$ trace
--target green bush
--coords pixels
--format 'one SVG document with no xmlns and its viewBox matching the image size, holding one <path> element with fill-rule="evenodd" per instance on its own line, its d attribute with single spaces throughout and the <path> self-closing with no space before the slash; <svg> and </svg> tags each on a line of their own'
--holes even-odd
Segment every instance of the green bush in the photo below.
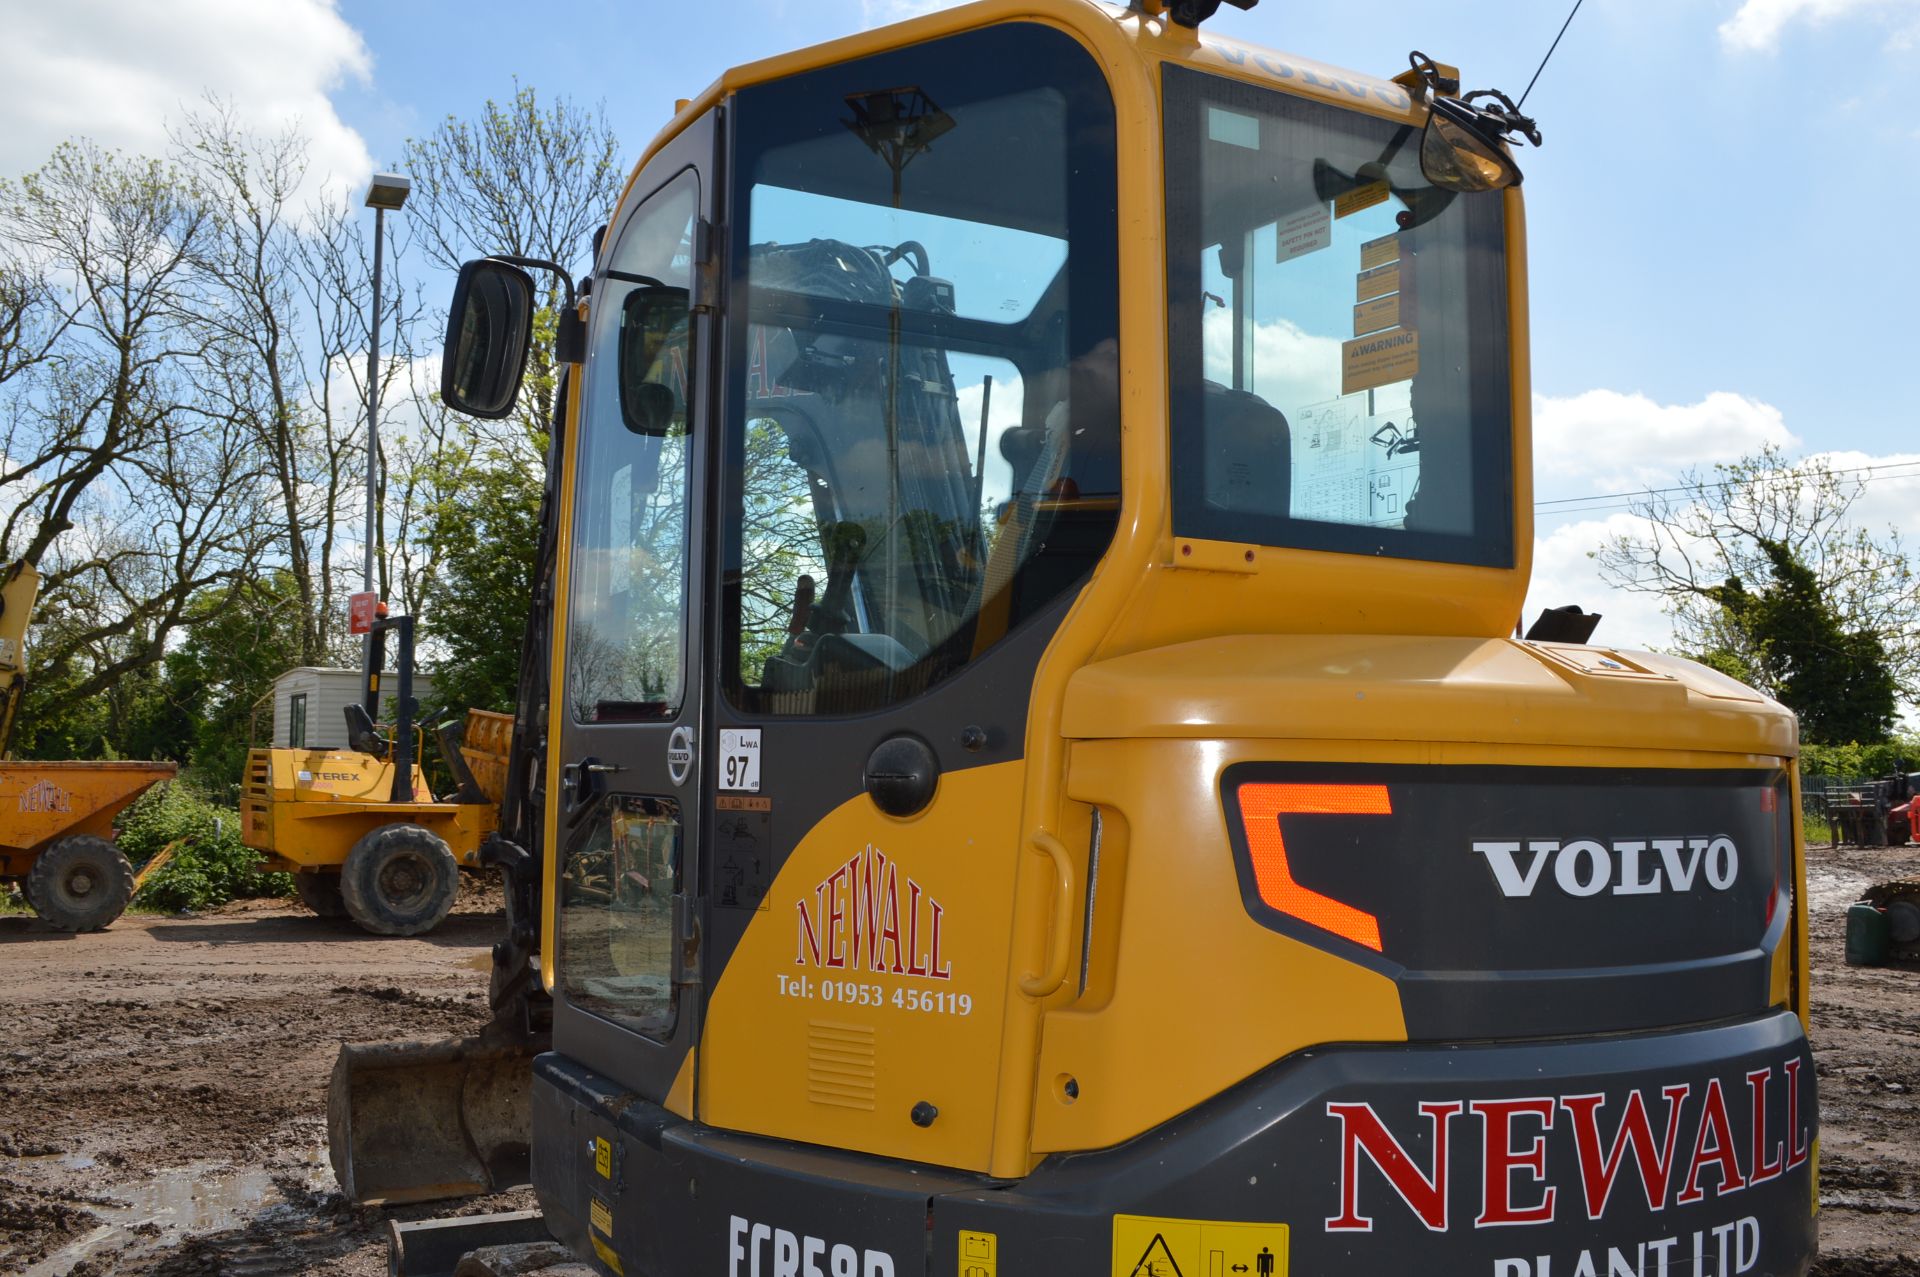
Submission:
<svg viewBox="0 0 1920 1277">
<path fill-rule="evenodd" d="M 241 844 L 239 812 L 207 801 L 179 781 L 158 785 L 138 799 L 121 818 L 117 843 L 138 869 L 173 841 L 182 840 L 170 860 L 148 879 L 134 899 L 135 907 L 172 911 L 218 906 L 236 898 L 289 895 L 294 887 L 289 874 L 263 872 L 259 853 Z"/>
<path fill-rule="evenodd" d="M 1853 780 L 1884 777 L 1898 771 L 1920 770 L 1920 738 L 1907 736 L 1881 743 L 1803 744 L 1800 759 L 1801 775 Z"/>
</svg>

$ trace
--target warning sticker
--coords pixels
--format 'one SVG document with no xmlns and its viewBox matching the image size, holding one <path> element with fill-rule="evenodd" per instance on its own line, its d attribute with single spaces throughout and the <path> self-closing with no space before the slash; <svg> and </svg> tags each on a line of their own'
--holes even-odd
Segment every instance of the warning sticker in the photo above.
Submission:
<svg viewBox="0 0 1920 1277">
<path fill-rule="evenodd" d="M 1328 205 L 1322 203 L 1281 219 L 1277 224 L 1277 262 L 1284 262 L 1330 246 L 1332 242 L 1331 218 Z"/>
<path fill-rule="evenodd" d="M 1342 395 L 1351 394 L 1411 378 L 1417 373 L 1419 364 L 1419 344 L 1417 330 L 1398 328 L 1386 332 L 1353 339 L 1342 344 Z"/>
<path fill-rule="evenodd" d="M 997 1277 L 997 1234 L 970 1230 L 959 1230 L 959 1277 Z"/>
<path fill-rule="evenodd" d="M 1400 259 L 1399 239 L 1397 234 L 1390 234 L 1385 236 L 1363 243 L 1360 250 L 1360 265 L 1363 270 L 1371 269 Z"/>
<path fill-rule="evenodd" d="M 594 1229 L 611 1237 L 612 1231 L 612 1218 L 610 1208 L 605 1203 L 594 1197 L 590 1202 L 590 1224 Z"/>
<path fill-rule="evenodd" d="M 1112 1274 L 1116 1277 L 1284 1277 L 1288 1272 L 1288 1225 L 1277 1223 L 1223 1222 L 1119 1215 L 1113 1217 Z"/>
<path fill-rule="evenodd" d="M 1398 326 L 1401 321 L 1401 296 L 1396 293 L 1362 303 L 1353 308 L 1354 333 L 1356 337 Z"/>
<path fill-rule="evenodd" d="M 1334 200 L 1334 217 L 1343 218 L 1385 202 L 1389 193 L 1388 183 L 1381 181 L 1357 187 Z"/>
<path fill-rule="evenodd" d="M 1356 278 L 1356 302 L 1364 302 L 1399 290 L 1401 269 L 1398 262 L 1360 272 Z"/>
</svg>

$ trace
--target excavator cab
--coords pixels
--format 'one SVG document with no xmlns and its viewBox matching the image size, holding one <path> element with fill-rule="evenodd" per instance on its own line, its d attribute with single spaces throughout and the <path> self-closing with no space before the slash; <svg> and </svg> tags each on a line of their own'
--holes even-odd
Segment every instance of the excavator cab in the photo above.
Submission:
<svg viewBox="0 0 1920 1277">
<path fill-rule="evenodd" d="M 1523 1276 L 1692 1259 L 1694 1272 L 1804 1271 L 1813 1249 L 1813 1118 L 1791 716 L 1756 693 L 1679 659 L 1514 636 L 1532 540 L 1522 201 L 1502 132 L 1520 118 L 1456 102 L 1457 76 L 1425 58 L 1397 80 L 1340 71 L 1200 30 L 1215 6 L 990 0 L 732 71 L 681 110 L 643 159 L 558 330 L 566 369 L 508 795 L 492 856 L 517 867 L 494 986 L 515 1025 L 531 1128 L 456 1122 L 462 1071 L 386 1093 L 384 1138 L 348 1144 L 356 1174 L 390 1154 L 428 1184 L 488 1187 L 524 1154 L 548 1233 L 596 1271 L 626 1274 L 1202 1274 L 1437 1269 Z M 510 411 L 533 322 L 532 261 L 489 258 L 464 271 L 448 333 L 445 400 L 491 416 Z M 431 1112 L 467 1169 L 433 1181 L 407 1139 Z M 335 1130 L 351 1130 L 355 1072 L 344 1056 Z"/>
</svg>

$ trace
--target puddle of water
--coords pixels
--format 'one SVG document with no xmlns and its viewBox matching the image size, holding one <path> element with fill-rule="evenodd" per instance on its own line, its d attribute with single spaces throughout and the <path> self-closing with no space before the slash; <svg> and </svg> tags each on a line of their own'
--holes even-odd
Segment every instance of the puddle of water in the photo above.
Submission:
<svg viewBox="0 0 1920 1277">
<path fill-rule="evenodd" d="M 1851 904 L 1859 899 L 1867 886 L 1874 881 L 1868 876 L 1831 866 L 1808 866 L 1807 887 L 1809 901 L 1814 912 L 1843 911 Z"/>
<path fill-rule="evenodd" d="M 483 972 L 491 972 L 492 966 L 492 956 L 490 951 L 484 950 L 463 960 L 461 965 L 467 968 Z"/>
<path fill-rule="evenodd" d="M 133 1230 L 147 1224 L 158 1226 L 162 1234 L 145 1238 L 149 1243 L 170 1246 L 188 1235 L 238 1228 L 258 1217 L 286 1206 L 269 1170 L 203 1164 L 159 1172 L 144 1182 L 103 1186 L 98 1192 L 113 1203 L 87 1206 L 103 1222 L 99 1228 L 59 1249 L 26 1270 L 22 1277 L 65 1277 L 82 1259 L 140 1238 Z M 330 1183 L 330 1173 L 320 1150 L 310 1150 L 298 1165 L 284 1172 L 318 1190 Z M 62 1162 L 79 1170 L 93 1166 L 92 1159 L 66 1155 L 74 1160 Z"/>
</svg>

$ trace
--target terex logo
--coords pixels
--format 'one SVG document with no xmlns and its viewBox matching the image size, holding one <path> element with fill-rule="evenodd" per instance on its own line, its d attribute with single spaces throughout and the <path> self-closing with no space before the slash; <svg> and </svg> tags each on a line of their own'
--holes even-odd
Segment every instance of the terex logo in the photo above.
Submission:
<svg viewBox="0 0 1920 1277">
<path fill-rule="evenodd" d="M 1717 892 L 1730 889 L 1738 876 L 1739 858 L 1735 843 L 1726 836 L 1616 840 L 1610 845 L 1586 838 L 1569 841 L 1535 840 L 1522 841 L 1474 841 L 1472 851 L 1485 858 L 1504 896 L 1530 898 L 1551 862 L 1554 884 L 1570 896 L 1591 897 L 1610 891 L 1616 896 L 1690 892 L 1698 882 Z"/>
</svg>

